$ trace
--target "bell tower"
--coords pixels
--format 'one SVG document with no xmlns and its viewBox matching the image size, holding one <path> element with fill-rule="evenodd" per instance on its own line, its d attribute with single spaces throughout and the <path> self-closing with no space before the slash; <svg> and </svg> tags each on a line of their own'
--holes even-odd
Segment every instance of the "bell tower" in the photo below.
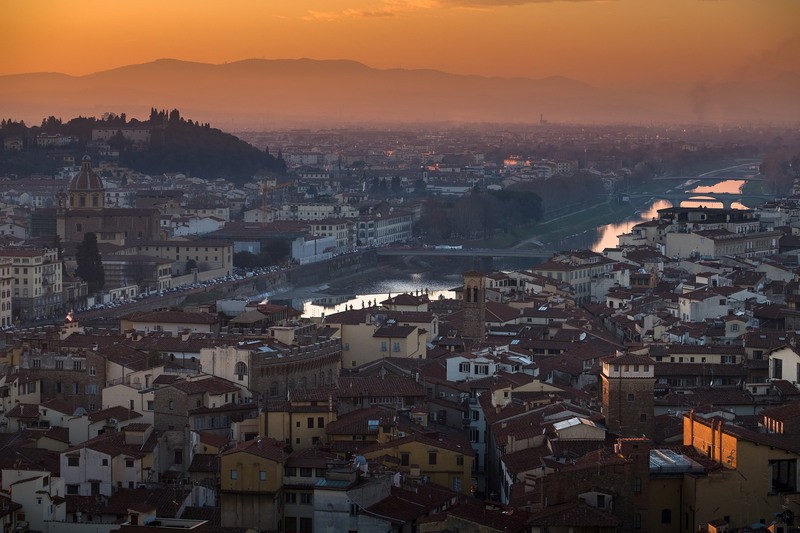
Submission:
<svg viewBox="0 0 800 533">
<path fill-rule="evenodd" d="M 483 341 L 485 337 L 485 277 L 483 273 L 475 271 L 470 271 L 462 273 L 463 283 L 463 298 L 462 302 L 463 316 L 463 330 L 462 335 L 466 338 L 472 339 L 474 342 L 479 343 Z"/>
</svg>

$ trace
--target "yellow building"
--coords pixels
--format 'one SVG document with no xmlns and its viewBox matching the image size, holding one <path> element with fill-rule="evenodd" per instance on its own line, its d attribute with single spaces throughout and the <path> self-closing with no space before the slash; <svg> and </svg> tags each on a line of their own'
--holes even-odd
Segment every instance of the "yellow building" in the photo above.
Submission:
<svg viewBox="0 0 800 533">
<path fill-rule="evenodd" d="M 61 262 L 56 249 L 1 249 L 0 254 L 0 262 L 11 263 L 9 274 L 11 278 L 12 307 L 14 316 L 23 320 L 40 316 L 49 316 L 56 312 L 61 310 L 62 300 L 62 273 Z M 7 286 L 5 280 L 2 286 Z"/>
<path fill-rule="evenodd" d="M 4 328 L 8 326 L 12 325 L 12 285 L 13 279 L 11 275 L 12 262 L 10 258 L 0 258 L 0 328 Z"/>
<path fill-rule="evenodd" d="M 318 398 L 314 397 L 314 391 L 304 391 L 290 391 L 290 401 L 272 400 L 268 401 L 266 408 L 260 415 L 261 419 L 261 434 L 290 446 L 294 450 L 304 449 L 321 443 L 326 440 L 326 429 L 329 423 L 335 421 L 337 416 L 332 399 L 327 394 Z"/>
<path fill-rule="evenodd" d="M 270 439 L 258 438 L 240 444 L 222 454 L 220 458 L 220 476 L 221 526 L 251 526 L 261 531 L 282 530 L 281 518 L 282 514 L 282 492 L 284 469 L 284 464 L 288 456 L 283 449 L 283 444 Z"/>
<path fill-rule="evenodd" d="M 693 447 L 697 452 L 706 456 L 720 467 L 704 476 L 684 476 L 682 488 L 682 520 L 689 525 L 686 531 L 696 531 L 715 519 L 724 519 L 734 529 L 763 521 L 770 523 L 775 515 L 786 508 L 795 509 L 800 505 L 800 497 L 798 493 L 798 460 L 800 453 L 795 440 L 780 436 L 758 433 L 720 419 L 704 420 L 690 412 L 684 416 L 684 445 Z"/>
<path fill-rule="evenodd" d="M 416 433 L 384 442 L 378 442 L 362 449 L 359 453 L 369 460 L 385 458 L 389 464 L 407 475 L 416 476 L 425 476 L 433 483 L 450 488 L 458 493 L 470 494 L 472 485 L 473 451 L 468 439 L 459 437 L 455 432 L 446 434 L 431 432 L 426 434 Z"/>
<path fill-rule="evenodd" d="M 428 334 L 435 333 L 438 328 L 438 321 L 428 312 L 413 313 L 410 320 L 399 317 L 397 313 L 393 313 L 393 318 L 388 318 L 391 312 L 383 312 L 376 308 L 356 310 L 349 310 L 334 314 L 326 318 L 325 324 L 339 330 L 342 346 L 342 368 L 353 368 L 373 361 L 390 357 L 411 358 L 425 358 L 427 354 L 427 343 L 430 339 Z"/>
</svg>

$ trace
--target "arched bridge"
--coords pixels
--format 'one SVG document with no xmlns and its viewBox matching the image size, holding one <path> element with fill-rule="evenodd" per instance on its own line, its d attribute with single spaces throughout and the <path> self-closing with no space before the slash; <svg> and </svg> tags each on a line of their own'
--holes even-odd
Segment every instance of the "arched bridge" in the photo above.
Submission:
<svg viewBox="0 0 800 533">
<path fill-rule="evenodd" d="M 761 203 L 774 200 L 773 196 L 744 193 L 706 193 L 684 192 L 669 192 L 667 193 L 637 194 L 628 195 L 630 199 L 635 199 L 639 200 L 649 198 L 655 200 L 664 200 L 668 201 L 674 206 L 679 206 L 683 201 L 704 202 L 717 202 L 722 203 L 724 208 L 729 209 L 733 203 L 738 202 L 744 204 L 746 200 L 757 200 Z"/>
<path fill-rule="evenodd" d="M 440 248 L 432 247 L 430 248 L 381 248 L 376 251 L 378 256 L 432 256 L 465 257 L 512 258 L 550 258 L 555 252 L 551 250 L 531 249 L 500 249 L 478 248 Z"/>
</svg>

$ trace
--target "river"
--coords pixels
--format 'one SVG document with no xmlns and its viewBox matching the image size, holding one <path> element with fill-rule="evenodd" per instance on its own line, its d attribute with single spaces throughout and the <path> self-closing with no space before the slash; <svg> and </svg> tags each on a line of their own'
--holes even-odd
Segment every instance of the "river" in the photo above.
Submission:
<svg viewBox="0 0 800 533">
<path fill-rule="evenodd" d="M 289 304 L 301 311 L 305 317 L 320 317 L 349 309 L 368 307 L 400 293 L 407 292 L 416 294 L 427 293 L 431 299 L 456 297 L 452 289 L 461 285 L 461 273 L 450 273 L 443 271 L 411 272 L 394 268 L 390 271 L 373 271 L 351 278 L 313 287 L 302 287 L 272 295 L 262 295 L 273 302 Z M 555 249 L 590 249 L 598 251 L 618 245 L 617 235 L 629 232 L 634 225 L 658 217 L 658 210 L 672 206 L 668 201 L 658 200 L 649 204 L 647 208 L 632 219 L 587 230 L 583 233 L 566 238 L 552 245 Z M 745 180 L 725 180 L 712 185 L 697 186 L 695 181 L 691 180 L 676 187 L 698 195 L 699 199 L 681 202 L 684 207 L 704 205 L 711 207 L 722 207 L 721 203 L 702 198 L 702 194 L 725 193 L 741 193 Z M 745 205 L 734 203 L 732 208 L 747 209 Z"/>
<path fill-rule="evenodd" d="M 554 244 L 554 248 L 561 249 L 574 249 L 587 248 L 599 252 L 606 248 L 618 246 L 618 235 L 630 232 L 632 227 L 638 223 L 656 218 L 660 209 L 664 209 L 673 206 L 670 202 L 663 200 L 658 200 L 649 204 L 646 210 L 640 211 L 636 217 L 620 222 L 589 229 L 582 233 L 565 238 Z M 702 205 L 710 207 L 722 207 L 722 203 L 713 201 L 709 198 L 703 198 L 703 194 L 724 193 L 740 193 L 745 183 L 745 180 L 725 180 L 712 185 L 697 186 L 695 181 L 689 181 L 675 188 L 684 187 L 687 192 L 696 194 L 696 199 L 681 202 L 682 207 L 696 207 Z M 735 201 L 731 206 L 735 209 L 747 209 L 748 207 Z"/>
</svg>

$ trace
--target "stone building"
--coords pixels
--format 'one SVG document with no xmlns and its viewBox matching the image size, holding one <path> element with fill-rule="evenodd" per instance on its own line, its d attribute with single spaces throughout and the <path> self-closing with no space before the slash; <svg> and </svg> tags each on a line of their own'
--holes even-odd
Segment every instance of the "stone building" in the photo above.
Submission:
<svg viewBox="0 0 800 533">
<path fill-rule="evenodd" d="M 601 392 L 602 410 L 608 430 L 623 436 L 639 437 L 652 435 L 654 430 L 654 408 L 655 362 L 647 356 L 625 354 L 607 358 L 602 361 L 601 377 Z"/>
<path fill-rule="evenodd" d="M 58 206 L 56 212 L 56 232 L 64 242 L 81 242 L 85 234 L 91 232 L 96 234 L 99 241 L 123 244 L 127 241 L 144 240 L 153 240 L 159 238 L 160 218 L 159 210 L 152 208 L 113 208 L 105 206 L 105 188 L 101 178 L 93 171 L 90 156 L 83 156 L 81 170 L 71 179 L 67 191 L 58 194 Z"/>
</svg>

